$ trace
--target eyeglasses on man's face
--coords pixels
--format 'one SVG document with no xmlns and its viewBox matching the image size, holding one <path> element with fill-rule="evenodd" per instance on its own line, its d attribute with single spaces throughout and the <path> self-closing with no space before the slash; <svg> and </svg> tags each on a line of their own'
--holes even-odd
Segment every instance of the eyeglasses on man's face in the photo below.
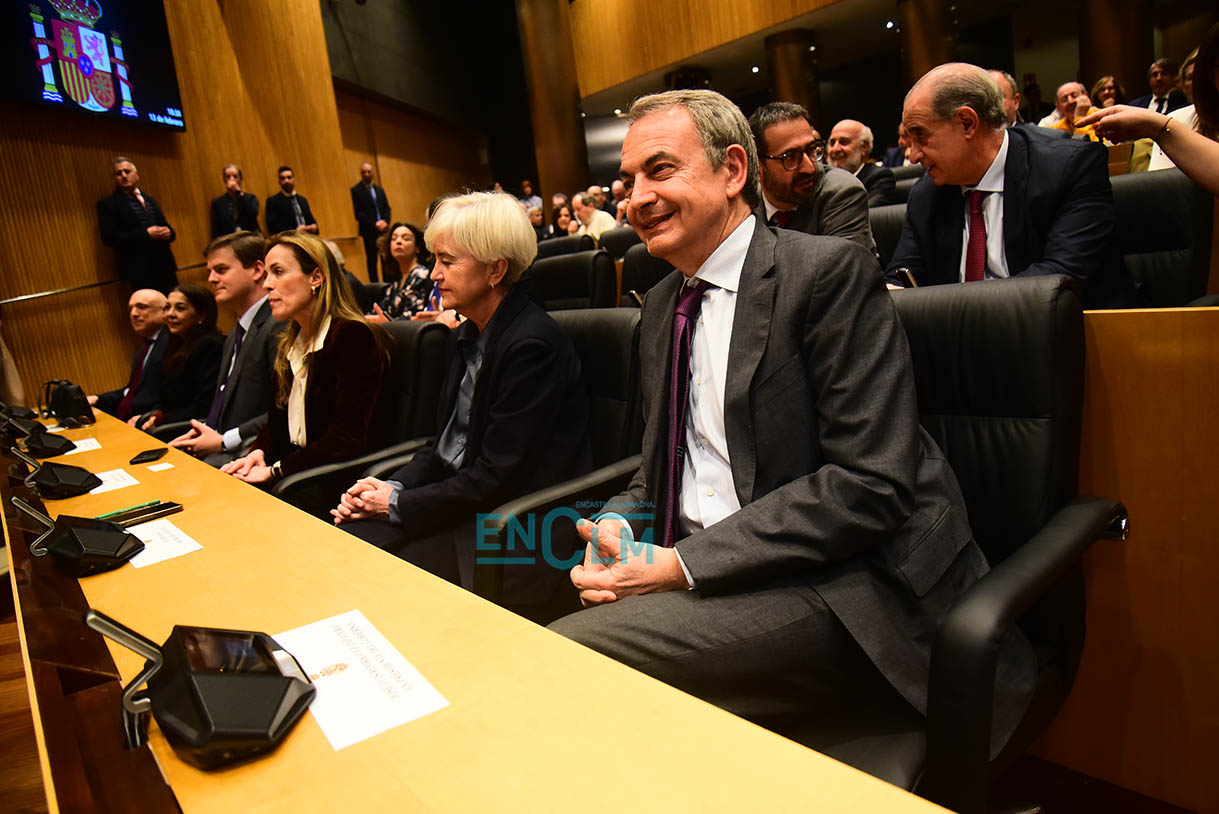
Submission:
<svg viewBox="0 0 1219 814">
<path fill-rule="evenodd" d="M 825 146 L 825 140 L 817 140 L 811 142 L 803 148 L 788 150 L 778 155 L 763 155 L 765 159 L 780 161 L 783 168 L 787 171 L 793 171 L 799 168 L 805 156 L 815 163 L 821 160 L 824 154 Z"/>
</svg>

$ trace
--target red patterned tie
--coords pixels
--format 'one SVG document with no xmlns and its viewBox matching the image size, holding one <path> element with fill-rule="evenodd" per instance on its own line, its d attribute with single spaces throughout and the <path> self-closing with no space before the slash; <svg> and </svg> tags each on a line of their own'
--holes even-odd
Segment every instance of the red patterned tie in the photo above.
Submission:
<svg viewBox="0 0 1219 814">
<path fill-rule="evenodd" d="M 695 285 L 684 285 L 678 299 L 673 321 L 668 440 L 668 478 L 663 506 L 666 514 L 660 545 L 671 548 L 678 539 L 678 521 L 682 472 L 684 468 L 686 411 L 689 394 L 689 367 L 693 327 L 701 306 L 702 295 L 711 284 L 699 279 Z"/>
<path fill-rule="evenodd" d="M 787 228 L 795 213 L 795 210 L 790 210 L 786 211 L 776 211 L 771 218 L 771 225 L 783 228 Z"/>
<path fill-rule="evenodd" d="M 986 240 L 985 223 L 981 208 L 981 203 L 984 193 L 978 190 L 972 190 L 968 193 L 969 213 L 969 240 L 966 252 L 965 277 L 966 282 L 983 280 L 986 266 Z"/>
</svg>

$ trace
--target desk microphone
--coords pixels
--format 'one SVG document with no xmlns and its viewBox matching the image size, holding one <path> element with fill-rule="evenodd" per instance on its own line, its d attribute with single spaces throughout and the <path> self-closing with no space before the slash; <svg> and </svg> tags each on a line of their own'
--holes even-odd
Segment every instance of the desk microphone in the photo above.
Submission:
<svg viewBox="0 0 1219 814">
<path fill-rule="evenodd" d="M 50 554 L 58 568 L 71 576 L 81 577 L 112 570 L 122 565 L 145 549 L 145 543 L 114 522 L 61 514 L 54 521 L 14 495 L 10 500 L 18 509 L 44 526 L 46 530 L 28 545 L 31 556 L 40 557 Z"/>
<path fill-rule="evenodd" d="M 10 451 L 31 468 L 31 473 L 23 480 L 26 486 L 36 491 L 43 499 L 66 499 L 84 494 L 101 485 L 103 481 L 84 467 L 54 462 L 40 462 L 27 455 L 14 446 Z"/>
</svg>

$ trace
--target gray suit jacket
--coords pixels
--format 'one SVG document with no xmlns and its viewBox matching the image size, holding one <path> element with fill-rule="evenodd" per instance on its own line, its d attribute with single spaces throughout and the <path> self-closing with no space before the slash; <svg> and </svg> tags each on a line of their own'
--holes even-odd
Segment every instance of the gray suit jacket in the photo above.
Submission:
<svg viewBox="0 0 1219 814">
<path fill-rule="evenodd" d="M 702 596 L 743 592 L 796 576 L 806 579 L 894 687 L 916 708 L 925 713 L 931 645 L 939 619 L 965 589 L 989 569 L 973 539 L 959 485 L 939 448 L 920 426 L 908 345 L 874 257 L 847 241 L 767 228 L 758 221 L 743 268 L 736 303 L 725 391 L 725 426 L 734 483 L 741 510 L 676 545 Z M 653 502 L 657 518 L 666 516 L 660 485 L 665 482 L 668 374 L 673 310 L 682 275 L 675 272 L 649 291 L 643 310 L 640 346 L 646 427 L 641 467 L 628 490 L 605 506 L 628 516 Z M 1032 692 L 1033 658 L 1026 640 L 1018 636 L 1001 658 L 995 728 L 997 746 L 1008 739 Z M 650 521 L 635 518 L 632 530 L 640 540 Z"/>
<path fill-rule="evenodd" d="M 237 426 L 242 439 L 242 449 L 257 436 L 267 419 L 266 412 L 270 390 L 275 380 L 274 363 L 280 333 L 285 325 L 272 319 L 270 304 L 264 301 L 256 312 L 233 367 L 217 429 L 222 433 Z M 227 337 L 224 345 L 217 388 L 224 384 L 236 341 L 235 329 Z"/>
<path fill-rule="evenodd" d="M 808 202 L 799 207 L 787 228 L 812 235 L 835 236 L 850 240 L 876 255 L 876 249 L 872 234 L 868 213 L 868 193 L 862 182 L 849 172 L 820 163 L 811 197 Z M 765 221 L 764 205 L 759 205 L 760 220 Z"/>
</svg>

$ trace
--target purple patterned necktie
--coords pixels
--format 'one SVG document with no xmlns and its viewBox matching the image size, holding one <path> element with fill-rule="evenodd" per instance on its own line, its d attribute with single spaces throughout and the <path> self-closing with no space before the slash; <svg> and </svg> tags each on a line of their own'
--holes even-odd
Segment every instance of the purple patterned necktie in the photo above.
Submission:
<svg viewBox="0 0 1219 814">
<path fill-rule="evenodd" d="M 672 547 L 678 539 L 678 521 L 682 473 L 686 451 L 684 447 L 687 403 L 689 395 L 689 370 L 693 327 L 701 306 L 702 295 L 711 285 L 699 279 L 696 284 L 683 286 L 674 314 L 672 340 L 672 359 L 669 398 L 668 457 L 668 477 L 664 505 L 666 515 L 661 544 L 666 547 Z"/>
</svg>

